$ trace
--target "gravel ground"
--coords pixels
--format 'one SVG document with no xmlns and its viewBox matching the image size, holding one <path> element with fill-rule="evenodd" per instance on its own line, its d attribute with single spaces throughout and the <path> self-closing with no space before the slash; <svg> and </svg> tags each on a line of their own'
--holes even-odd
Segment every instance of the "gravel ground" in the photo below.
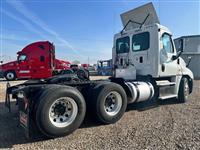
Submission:
<svg viewBox="0 0 200 150">
<path fill-rule="evenodd" d="M 146 108 L 144 104 L 132 104 L 128 106 L 127 111 L 121 120 L 114 124 L 110 125 L 101 125 L 92 120 L 90 115 L 87 115 L 83 124 L 80 128 L 70 135 L 65 137 L 53 139 L 45 139 L 27 140 L 24 135 L 22 128 L 19 127 L 15 104 L 12 102 L 12 113 L 8 113 L 4 106 L 3 102 L 6 82 L 0 82 L 0 148 L 29 149 L 101 149 L 153 149 L 151 150 L 162 149 L 189 149 L 200 150 L 200 81 L 195 81 L 194 86 L 194 90 L 187 103 L 183 104 L 179 104 L 173 99 L 163 101 L 150 108 Z M 20 82 L 16 81 L 11 84 L 17 84 Z"/>
</svg>

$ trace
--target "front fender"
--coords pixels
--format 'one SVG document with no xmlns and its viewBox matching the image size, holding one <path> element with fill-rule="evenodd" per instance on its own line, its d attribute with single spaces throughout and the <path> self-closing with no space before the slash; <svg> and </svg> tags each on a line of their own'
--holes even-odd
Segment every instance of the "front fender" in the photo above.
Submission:
<svg viewBox="0 0 200 150">
<path fill-rule="evenodd" d="M 189 82 L 190 92 L 191 94 L 193 90 L 193 83 L 194 77 L 193 73 L 189 68 L 185 67 L 183 69 L 182 67 L 182 72 L 183 76 L 187 77 Z"/>
<path fill-rule="evenodd" d="M 187 67 L 183 67 L 182 70 L 182 72 L 183 76 L 187 76 L 191 78 L 193 81 L 194 77 L 193 72 L 188 68 Z"/>
</svg>

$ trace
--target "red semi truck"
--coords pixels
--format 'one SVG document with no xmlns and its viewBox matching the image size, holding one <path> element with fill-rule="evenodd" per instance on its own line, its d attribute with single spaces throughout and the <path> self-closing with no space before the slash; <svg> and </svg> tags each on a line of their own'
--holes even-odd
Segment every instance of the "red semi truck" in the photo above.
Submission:
<svg viewBox="0 0 200 150">
<path fill-rule="evenodd" d="M 21 51 L 17 52 L 17 60 L 0 65 L 0 77 L 4 77 L 8 80 L 15 80 L 16 78 L 21 79 L 39 79 L 51 77 L 55 72 L 59 72 L 60 70 L 64 70 L 70 68 L 70 62 L 65 61 L 56 59 L 55 56 L 55 47 L 52 42 L 51 44 L 49 41 L 40 41 L 28 45 L 24 48 Z"/>
</svg>

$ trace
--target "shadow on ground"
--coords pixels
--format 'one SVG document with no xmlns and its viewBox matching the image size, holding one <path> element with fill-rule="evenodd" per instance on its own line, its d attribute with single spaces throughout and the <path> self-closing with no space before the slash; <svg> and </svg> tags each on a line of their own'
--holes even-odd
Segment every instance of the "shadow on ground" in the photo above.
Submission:
<svg viewBox="0 0 200 150">
<path fill-rule="evenodd" d="M 125 111 L 135 110 L 139 111 L 143 111 L 155 108 L 161 106 L 166 105 L 170 105 L 179 104 L 178 100 L 173 98 L 172 99 L 160 100 L 148 101 L 144 101 L 136 103 L 129 104 L 127 107 L 127 110 Z"/>
<path fill-rule="evenodd" d="M 11 113 L 9 113 L 7 108 L 5 108 L 5 106 L 3 102 L 1 102 L 0 105 L 0 148 L 11 148 L 14 146 L 12 145 L 20 144 L 33 143 L 33 142 L 49 140 L 47 138 L 43 137 L 41 137 L 33 139 L 27 139 L 24 133 L 24 131 L 22 127 L 20 127 L 19 122 L 17 107 L 15 104 L 15 102 L 11 102 Z M 138 111 L 142 111 L 165 105 L 177 104 L 177 101 L 173 99 L 168 99 L 170 100 L 167 100 L 159 102 L 152 102 L 150 101 L 137 103 L 135 104 L 129 104 L 127 108 L 127 111 L 137 110 Z M 93 115 L 92 117 L 91 114 L 87 113 L 84 121 L 80 128 L 87 128 L 94 127 L 103 125 L 93 119 Z"/>
</svg>

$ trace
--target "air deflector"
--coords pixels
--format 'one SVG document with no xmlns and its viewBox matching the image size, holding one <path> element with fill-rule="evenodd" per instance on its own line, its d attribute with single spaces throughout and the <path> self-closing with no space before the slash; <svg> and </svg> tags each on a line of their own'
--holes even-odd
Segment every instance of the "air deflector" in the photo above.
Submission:
<svg viewBox="0 0 200 150">
<path fill-rule="evenodd" d="M 157 23 L 159 24 L 160 22 L 154 7 L 152 3 L 148 3 L 144 5 L 136 8 L 132 10 L 126 12 L 122 14 L 121 13 L 121 18 L 123 26 L 124 26 L 124 30 L 128 30 L 141 27 L 143 25 L 148 25 Z M 129 22 L 131 23 L 128 23 Z"/>
</svg>

